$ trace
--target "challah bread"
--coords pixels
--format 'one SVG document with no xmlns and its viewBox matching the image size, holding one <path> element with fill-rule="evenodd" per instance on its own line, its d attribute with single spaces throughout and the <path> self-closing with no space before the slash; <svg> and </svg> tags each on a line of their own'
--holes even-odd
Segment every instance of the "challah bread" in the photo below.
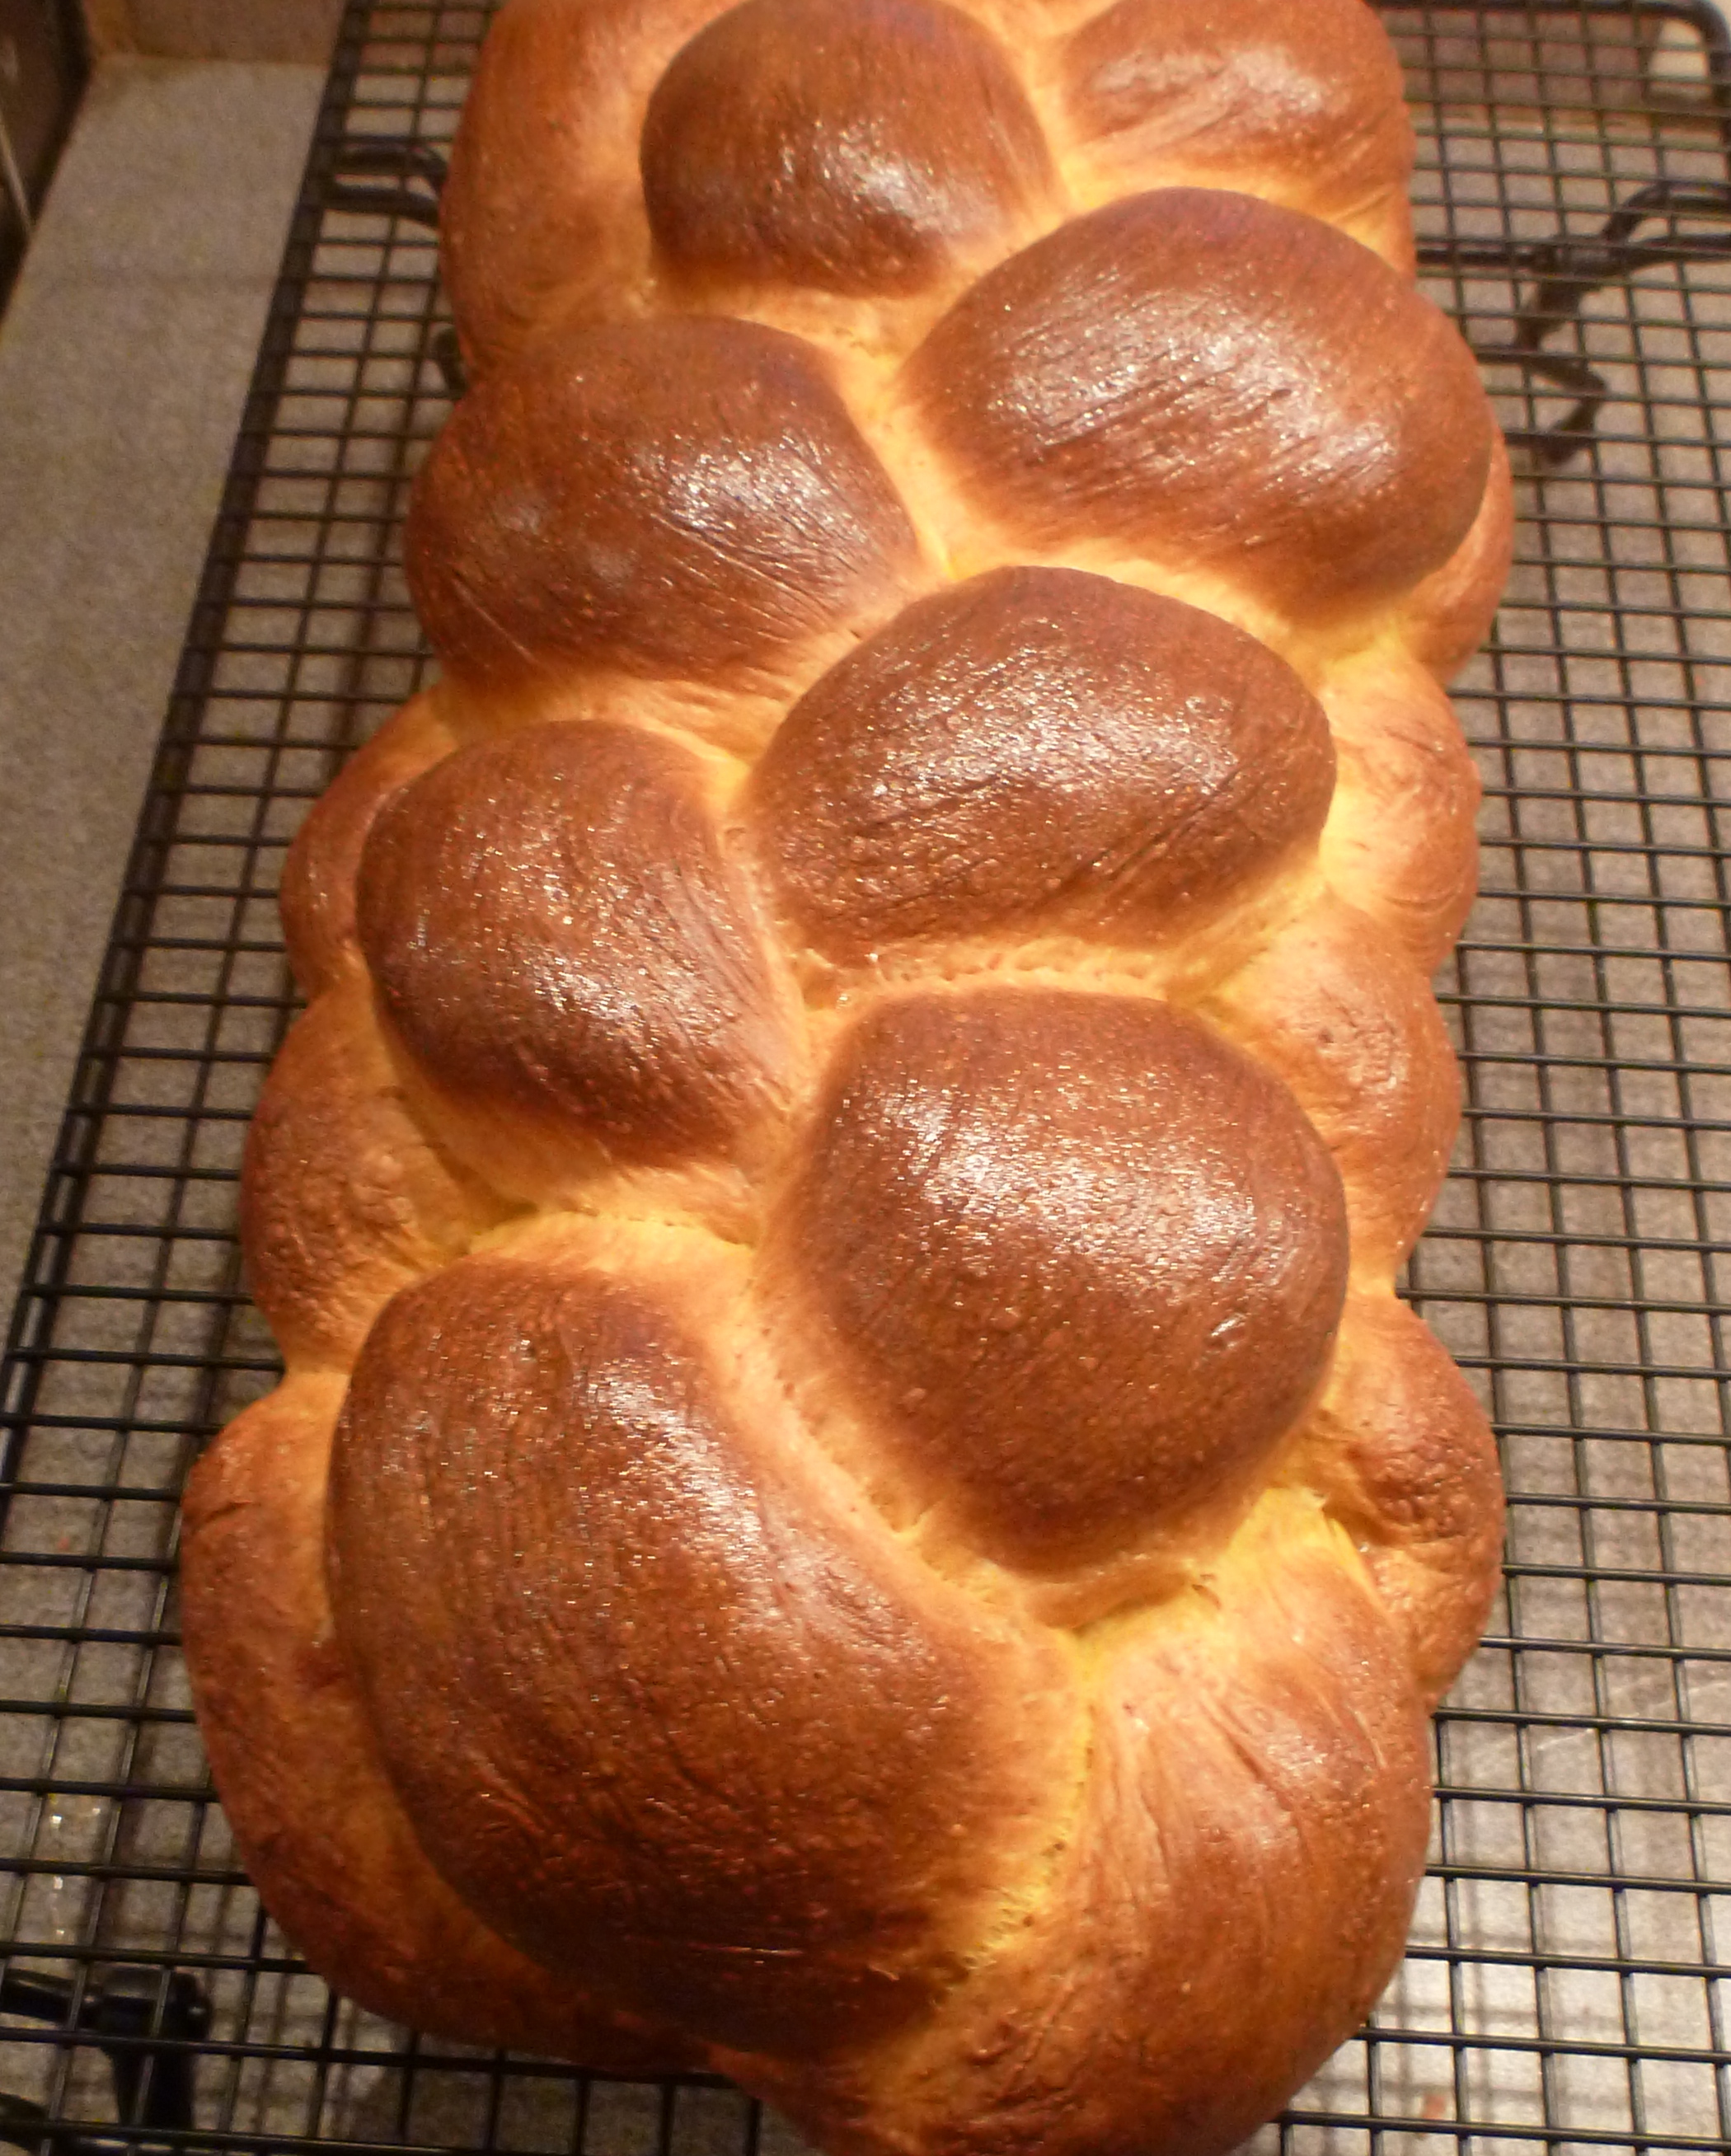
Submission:
<svg viewBox="0 0 1731 2156">
<path fill-rule="evenodd" d="M 446 192 L 445 272 L 474 380 L 418 480 L 406 560 L 443 676 L 355 757 L 306 824 L 284 878 L 284 926 L 309 1006 L 270 1077 L 246 1161 L 244 1227 L 255 1292 L 289 1367 L 194 1473 L 183 1552 L 186 1648 L 220 1792 L 265 1901 L 315 1965 L 369 2008 L 434 2030 L 628 2071 L 704 2064 L 772 2098 L 824 2148 L 868 2156 L 1206 2156 L 1253 2129 L 1355 2027 L 1399 1958 L 1427 1839 L 1426 1715 L 1477 1636 L 1501 1542 L 1494 1447 L 1469 1388 L 1392 1288 L 1442 1178 L 1459 1110 L 1456 1070 L 1426 983 L 1472 898 L 1475 776 L 1439 682 L 1484 634 L 1507 567 L 1508 472 L 1470 356 L 1411 281 L 1408 129 L 1393 54 L 1359 0 L 509 0 L 488 37 Z"/>
</svg>

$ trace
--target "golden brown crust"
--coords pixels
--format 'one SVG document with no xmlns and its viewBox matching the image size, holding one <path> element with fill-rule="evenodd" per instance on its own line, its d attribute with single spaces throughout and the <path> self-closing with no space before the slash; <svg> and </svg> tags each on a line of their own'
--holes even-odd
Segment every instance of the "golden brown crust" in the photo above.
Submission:
<svg viewBox="0 0 1731 2156">
<path fill-rule="evenodd" d="M 915 541 L 901 504 L 812 348 L 778 332 L 727 320 L 661 320 L 559 331 L 485 379 L 444 429 L 415 486 L 405 539 L 405 566 L 421 620 L 453 676 L 480 690 L 506 691 L 610 674 L 737 683 L 786 666 L 824 634 L 848 629 L 882 610 L 914 567 Z"/>
<path fill-rule="evenodd" d="M 1051 177 L 1045 137 L 1002 47 L 965 13 L 940 0 L 856 0 L 839 12 L 831 0 L 743 0 L 689 41 L 662 74 L 649 101 L 640 144 L 645 202 L 660 263 L 696 285 L 778 284 L 855 294 L 915 292 L 989 250 L 1002 252 L 1050 192 Z"/>
<path fill-rule="evenodd" d="M 1075 1707 L 1056 1647 L 1018 1635 L 884 1540 L 768 1391 L 726 1365 L 708 1343 L 737 1291 L 714 1250 L 645 1277 L 584 1265 L 578 1249 L 472 1259 L 397 1300 L 369 1339 L 345 1405 L 331 1495 L 336 1608 L 387 1762 L 442 1871 L 501 1930 L 561 1973 L 599 1960 L 614 1995 L 717 2041 L 803 2052 L 846 2045 L 906 2024 L 939 1987 L 1003 1876 L 1039 1847 L 1075 1753 Z"/>
<path fill-rule="evenodd" d="M 1284 1089 L 1198 1024 L 1149 998 L 976 988 L 880 1004 L 835 1048 L 804 1163 L 768 1248 L 772 1293 L 788 1314 L 789 1353 L 835 1373 L 922 1512 L 942 1507 L 968 1543 L 996 1561 L 1045 1573 L 1094 1562 L 1247 1482 L 1297 1416 L 1320 1373 L 1344 1291 L 1347 1250 L 1340 1186 L 1313 1132 Z"/>
<path fill-rule="evenodd" d="M 1385 1606 L 1404 1636 L 1427 1706 L 1440 1699 L 1480 1635 L 1501 1578 L 1503 1504 L 1495 1440 L 1472 1389 L 1428 1327 L 1405 1305 L 1384 1295 L 1354 1296 L 1348 1305 L 1329 1383 L 1292 1455 L 1286 1472 L 1321 1492 L 1331 1512 L 1359 1540 Z"/>
<path fill-rule="evenodd" d="M 375 818 L 393 794 L 451 751 L 456 740 L 439 715 L 436 695 L 426 692 L 405 704 L 348 762 L 307 816 L 288 852 L 281 880 L 280 902 L 285 943 L 296 983 L 310 998 L 362 966 L 355 931 L 355 881 L 362 850 Z"/>
<path fill-rule="evenodd" d="M 1095 1740 L 1084 1804 L 1044 1894 L 1014 1915 L 998 1957 L 948 2002 L 935 2029 L 877 2071 L 816 2079 L 794 2066 L 750 2066 L 798 2123 L 838 2149 L 945 2156 L 1142 2156 L 1151 2148 L 1210 2156 L 1234 2147 L 1357 2026 L 1401 1948 L 1424 1857 L 1429 1815 L 1424 1717 L 1366 1583 L 1313 1509 L 1297 1505 L 1259 1521 L 1207 1584 L 1108 1649 L 1094 1700 Z"/>
<path fill-rule="evenodd" d="M 362 855 L 357 932 L 393 1030 L 460 1125 L 462 1150 L 530 1199 L 568 1168 L 675 1158 L 734 1158 L 787 1100 L 797 1060 L 794 1020 L 745 882 L 725 859 L 707 807 L 705 767 L 688 747 L 636 728 L 589 721 L 530 726 L 459 751 L 398 795 L 378 816 Z"/>
<path fill-rule="evenodd" d="M 507 0 L 489 38 L 446 195 L 445 268 L 476 382 L 423 470 L 408 531 L 408 572 L 446 678 L 358 757 L 293 851 L 283 903 L 311 1008 L 272 1077 L 248 1162 L 246 1235 L 294 1374 L 200 1468 L 189 1509 L 187 1645 L 221 1786 L 270 1905 L 321 1968 L 380 2012 L 633 2069 L 681 2058 L 737 2075 L 837 2156 L 1213 2156 L 1242 2139 L 1353 2026 L 1397 1958 L 1425 1839 L 1424 1714 L 1466 1654 L 1493 1583 L 1499 1516 L 1490 1435 L 1467 1387 L 1390 1288 L 1444 1171 L 1459 1085 L 1425 976 L 1456 935 L 1471 889 L 1475 774 L 1436 680 L 1482 630 L 1508 552 L 1508 475 L 1469 356 L 1413 289 L 1395 65 L 1359 0 Z"/>
<path fill-rule="evenodd" d="M 1488 634 L 1508 579 L 1513 553 L 1515 511 L 1512 477 L 1506 444 L 1493 431 L 1491 462 L 1481 506 L 1471 528 L 1453 555 L 1415 588 L 1405 608 L 1405 640 L 1409 649 L 1444 682 L 1450 679 L 1480 645 Z"/>
<path fill-rule="evenodd" d="M 1062 49 L 1064 115 L 1088 166 L 1146 188 L 1173 177 L 1233 187 L 1254 173 L 1259 192 L 1317 215 L 1352 223 L 1395 205 L 1404 213 L 1414 149 L 1400 69 L 1384 35 L 1358 0 L 1119 0 L 1085 20 Z"/>
<path fill-rule="evenodd" d="M 1495 424 L 1469 353 L 1442 314 L 1366 249 L 1319 221 L 1245 196 L 1205 188 L 1171 188 L 1133 197 L 1069 222 L 980 279 L 932 331 L 906 368 L 906 393 L 956 481 L 963 504 L 1038 549 L 1104 539 L 1156 563 L 1225 569 L 1256 596 L 1319 622 L 1390 599 L 1449 559 L 1469 532 L 1484 493 Z"/>
<path fill-rule="evenodd" d="M 637 160 L 637 143 L 651 88 L 665 64 L 694 31 L 724 10 L 727 0 L 511 0 L 495 22 L 480 58 L 441 204 L 441 273 L 457 315 L 465 357 L 478 372 L 522 350 L 536 331 L 559 320 L 608 316 L 647 274 L 650 248 Z"/>
<path fill-rule="evenodd" d="M 1412 144 L 1398 69 L 1382 33 L 1358 0 L 1210 0 L 1206 7 L 1134 0 L 1106 9 L 1054 8 L 1045 0 L 991 0 L 977 29 L 953 28 L 975 9 L 925 5 L 920 38 L 901 35 L 840 98 L 866 125 L 866 140 L 837 149 L 841 111 L 829 85 L 830 136 L 800 160 L 786 154 L 811 95 L 797 87 L 809 49 L 730 30 L 711 53 L 757 44 L 752 110 L 717 148 L 734 204 L 775 201 L 769 227 L 830 239 L 860 216 L 836 201 L 837 159 L 847 160 L 855 188 L 878 207 L 877 249 L 853 256 L 851 282 L 892 298 L 907 259 L 961 210 L 977 236 L 992 230 L 981 195 L 1014 207 L 1044 191 L 1045 152 L 1029 142 L 1014 69 L 1006 90 L 995 57 L 1000 49 L 1019 69 L 1078 205 L 1186 180 L 1259 195 L 1330 218 L 1408 274 L 1413 261 L 1406 195 Z M 481 53 L 444 198 L 441 264 L 470 367 L 484 372 L 558 321 L 625 318 L 656 298 L 657 261 L 649 212 L 660 176 L 696 146 L 659 142 L 675 94 L 664 93 L 660 127 L 645 128 L 659 85 L 697 79 L 706 95 L 683 100 L 698 128 L 729 105 L 729 84 L 686 51 L 728 9 L 726 0 L 507 0 Z M 864 48 L 895 9 L 824 1 L 830 35 L 848 26 Z M 994 91 L 999 142 L 983 141 L 960 94 L 957 60 L 970 90 Z M 891 110 L 872 95 L 878 77 L 904 66 L 908 44 L 927 48 Z M 762 256 L 735 229 L 723 244 L 729 255 Z M 937 132 L 914 136 L 901 116 L 912 107 Z M 793 59 L 794 80 L 778 83 L 768 61 Z M 1024 234 L 1014 213 L 996 228 L 1012 242 Z M 765 124 L 781 100 L 784 125 Z"/>
<path fill-rule="evenodd" d="M 1333 1154 L 1346 1190 L 1355 1270 L 1387 1275 L 1405 1260 L 1418 1238 L 1445 1177 L 1461 1108 L 1459 1069 L 1425 979 L 1369 918 L 1332 898 L 1306 913 L 1218 992 L 1208 1007 L 1233 1037 L 1284 1078 Z"/>
<path fill-rule="evenodd" d="M 1328 721 L 1297 675 L 1256 640 L 1199 610 L 1102 578 L 1065 570 L 1012 569 L 993 572 L 912 605 L 824 675 L 791 711 L 754 769 L 747 796 L 749 824 L 791 937 L 844 964 L 908 940 L 1054 931 L 1119 944 L 1168 941 L 1229 900 L 1240 900 L 1314 842 L 1327 814 L 1335 773 Z"/>
<path fill-rule="evenodd" d="M 1321 855 L 1328 881 L 1343 899 L 1378 921 L 1427 978 L 1453 947 L 1476 895 L 1477 857 L 1476 820 L 1482 790 L 1479 775 L 1450 703 L 1423 667 L 1378 649 L 1333 671 L 1322 692 L 1339 773 Z"/>
<path fill-rule="evenodd" d="M 509 1209 L 495 1191 L 435 1147 L 413 1117 L 373 1016 L 371 992 L 364 980 L 348 980 L 321 994 L 292 1029 L 271 1070 L 249 1131 L 241 1183 L 241 1229 L 250 1291 L 289 1362 L 301 1366 L 347 1368 L 380 1308 L 400 1288 L 461 1256 L 475 1235 L 503 1219 Z"/>
<path fill-rule="evenodd" d="M 181 1557 L 182 1623 L 200 1725 L 238 1850 L 275 1916 L 324 1974 L 372 2012 L 463 2041 L 552 2052 L 614 2072 L 669 2071 L 691 2062 L 690 2046 L 670 2031 L 629 2025 L 564 1980 L 554 1981 L 486 1930 L 429 1863 L 379 1761 L 369 1717 L 352 1684 L 333 1627 L 323 1578 L 322 1544 L 330 1440 L 344 1394 L 342 1378 L 321 1373 L 295 1376 L 232 1423 L 199 1464 L 187 1488 Z"/>
</svg>

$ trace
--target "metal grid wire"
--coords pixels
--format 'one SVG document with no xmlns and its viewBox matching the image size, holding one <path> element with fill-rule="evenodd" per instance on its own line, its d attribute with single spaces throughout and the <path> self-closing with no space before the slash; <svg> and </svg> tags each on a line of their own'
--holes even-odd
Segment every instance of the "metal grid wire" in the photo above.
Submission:
<svg viewBox="0 0 1731 2156">
<path fill-rule="evenodd" d="M 1512 1503 L 1507 1601 L 1437 1724 L 1437 1833 L 1410 1957 L 1374 2018 L 1258 2145 L 1302 2152 L 1437 2147 L 1710 2149 L 1731 2138 L 1731 1507 L 1721 1255 L 1731 1223 L 1731 952 L 1723 819 L 1731 813 L 1731 608 L 1724 459 L 1731 419 L 1731 181 L 1724 131 L 1731 64 L 1709 9 L 1508 0 L 1390 10 L 1422 131 L 1420 220 L 1438 291 L 1482 351 L 1512 429 L 1575 428 L 1574 456 L 1526 453 L 1518 567 L 1497 638 L 1459 699 L 1487 783 L 1483 898 L 1445 987 L 1470 1086 L 1458 1168 L 1410 1276 L 1413 1295 L 1484 1392 L 1502 1438 Z M 5 1378 L 0 1624 L 0 2136 L 90 2156 L 129 2148 L 454 2147 L 639 2156 L 797 2149 L 786 2128 L 717 2084 L 625 2085 L 415 2041 L 330 1998 L 259 1912 L 210 1792 L 174 1639 L 176 1493 L 195 1445 L 274 1378 L 273 1349 L 239 1286 L 233 1181 L 247 1113 L 291 1009 L 273 900 L 285 843 L 342 757 L 422 680 L 425 660 L 396 558 L 407 480 L 446 409 L 432 237 L 411 214 L 331 207 L 332 180 L 370 141 L 448 141 L 488 12 L 483 5 L 352 0 L 30 1264 Z M 1590 242 L 1631 199 L 1663 207 L 1633 254 L 1543 254 L 1558 238 Z"/>
</svg>

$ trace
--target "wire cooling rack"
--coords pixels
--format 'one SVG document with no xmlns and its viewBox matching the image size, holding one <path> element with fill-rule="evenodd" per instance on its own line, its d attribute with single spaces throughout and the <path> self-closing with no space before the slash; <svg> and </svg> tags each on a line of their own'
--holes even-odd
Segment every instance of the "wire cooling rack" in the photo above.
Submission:
<svg viewBox="0 0 1731 2156">
<path fill-rule="evenodd" d="M 1512 1499 L 1507 1600 L 1437 1724 L 1438 1828 L 1410 1957 L 1374 2019 L 1262 2140 L 1296 2152 L 1388 2148 L 1719 2149 L 1731 2137 L 1731 1544 L 1722 1257 L 1731 1223 L 1731 964 L 1723 819 L 1731 811 L 1731 613 L 1724 458 L 1731 450 L 1731 178 L 1725 124 L 1731 61 L 1710 8 L 1513 3 L 1391 9 L 1423 136 L 1420 207 L 1428 270 L 1478 346 L 1522 451 L 1520 560 L 1497 637 L 1459 698 L 1487 782 L 1483 897 L 1446 986 L 1471 1095 L 1456 1172 L 1412 1270 L 1412 1293 L 1485 1393 L 1502 1436 Z M 195 1446 L 274 1377 L 273 1351 L 239 1285 L 233 1182 L 246 1116 L 291 1009 L 273 900 L 285 843 L 340 759 L 421 681 L 425 661 L 396 557 L 407 480 L 448 405 L 429 200 L 488 11 L 352 0 L 36 1238 L 5 1375 L 0 1646 L 0 2139 L 95 2156 L 136 2148 L 572 2150 L 589 2156 L 740 2156 L 799 2146 L 780 2123 L 717 2084 L 627 2085 L 416 2041 L 329 1997 L 259 1912 L 210 1792 L 175 1642 L 176 1494 Z"/>
</svg>

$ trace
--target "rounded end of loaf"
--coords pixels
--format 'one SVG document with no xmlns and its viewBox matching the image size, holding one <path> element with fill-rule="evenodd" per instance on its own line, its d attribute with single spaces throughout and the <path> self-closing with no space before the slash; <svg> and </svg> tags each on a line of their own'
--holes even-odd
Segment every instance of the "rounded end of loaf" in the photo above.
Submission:
<svg viewBox="0 0 1731 2156">
<path fill-rule="evenodd" d="M 688 2070 L 700 2056 L 684 2036 L 627 2021 L 531 1964 L 487 1931 L 432 1866 L 384 1774 L 372 1730 L 332 1621 L 324 1578 L 323 1541 L 329 1451 L 345 1389 L 340 1375 L 315 1372 L 291 1376 L 229 1425 L 197 1466 L 187 1485 L 180 1557 L 182 1630 L 199 1724 L 236 1849 L 272 1916 L 326 1979 L 367 2010 L 456 2041 L 563 2056 L 604 2071 L 638 2074 Z"/>
</svg>

